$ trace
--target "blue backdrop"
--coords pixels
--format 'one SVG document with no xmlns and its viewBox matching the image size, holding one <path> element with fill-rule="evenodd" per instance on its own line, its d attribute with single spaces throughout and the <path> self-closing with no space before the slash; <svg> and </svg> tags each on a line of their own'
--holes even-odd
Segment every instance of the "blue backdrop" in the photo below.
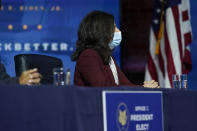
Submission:
<svg viewBox="0 0 197 131">
<path fill-rule="evenodd" d="M 116 24 L 119 25 L 119 0 L 8 0 L 2 0 L 2 8 L 0 12 L 0 55 L 3 63 L 6 67 L 7 71 L 11 76 L 15 76 L 14 61 L 14 57 L 16 54 L 27 53 L 35 53 L 48 55 L 53 56 L 60 58 L 63 62 L 65 69 L 69 68 L 71 69 L 72 77 L 74 72 L 75 62 L 71 62 L 70 57 L 71 54 L 75 48 L 75 44 L 77 37 L 77 30 L 81 20 L 89 12 L 95 10 L 101 10 L 105 11 L 114 15 L 116 20 Z M 115 56 L 120 64 L 119 55 L 119 50 L 117 48 Z"/>
<path fill-rule="evenodd" d="M 193 41 L 190 47 L 191 47 L 192 62 L 193 66 L 192 70 L 189 74 L 188 82 L 189 86 L 190 89 L 194 89 L 197 90 L 197 79 L 196 81 L 197 75 L 197 37 L 196 39 L 197 31 L 197 12 L 196 14 L 197 10 L 197 1 L 195 0 L 190 0 L 191 10 L 191 20 L 193 35 Z"/>
</svg>

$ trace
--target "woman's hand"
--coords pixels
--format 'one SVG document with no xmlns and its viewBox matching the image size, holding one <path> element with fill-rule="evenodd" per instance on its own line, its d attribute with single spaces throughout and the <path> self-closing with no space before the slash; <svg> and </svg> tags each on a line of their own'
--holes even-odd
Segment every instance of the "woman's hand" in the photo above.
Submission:
<svg viewBox="0 0 197 131">
<path fill-rule="evenodd" d="M 161 87 L 157 84 L 159 83 L 154 80 L 150 80 L 152 81 L 144 81 L 144 85 L 142 86 L 149 88 L 159 88 Z"/>
</svg>

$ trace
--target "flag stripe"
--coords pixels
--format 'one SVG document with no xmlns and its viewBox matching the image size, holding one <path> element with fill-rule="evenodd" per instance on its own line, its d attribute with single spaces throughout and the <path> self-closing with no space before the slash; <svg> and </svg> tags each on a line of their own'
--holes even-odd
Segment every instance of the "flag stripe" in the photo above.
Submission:
<svg viewBox="0 0 197 131">
<path fill-rule="evenodd" d="M 151 28 L 150 35 L 151 33 L 150 37 L 151 35 L 150 39 L 150 43 L 153 43 L 151 44 L 150 45 L 150 51 L 148 67 L 147 69 L 149 70 L 150 75 L 152 79 L 157 81 L 159 82 L 161 87 L 164 87 L 164 84 L 163 77 L 160 76 L 164 76 L 162 74 L 162 70 L 161 72 L 160 67 L 158 61 L 158 56 L 155 55 L 156 42 L 156 38 L 154 33 L 152 29 Z M 145 78 L 146 81 L 150 79 L 149 78 Z M 159 76 L 161 77 L 158 77 Z"/>
<path fill-rule="evenodd" d="M 192 41 L 192 36 L 191 32 L 186 33 L 184 35 L 184 41 L 185 39 L 184 43 L 185 41 L 185 46 L 189 45 Z"/>
<path fill-rule="evenodd" d="M 170 67 L 168 66 L 168 74 L 170 69 L 170 72 L 171 76 L 173 74 L 181 74 L 182 69 L 181 66 L 182 63 L 181 62 L 180 50 L 179 45 L 178 36 L 177 38 L 176 24 L 174 20 L 174 17 L 173 12 L 171 8 L 168 8 L 166 12 L 166 17 L 167 15 L 166 22 L 166 30 L 167 34 L 165 34 L 165 38 L 167 45 L 166 49 L 166 53 L 168 60 L 168 65 L 172 65 L 176 64 L 176 68 L 172 67 Z M 173 70 L 171 69 L 175 69 L 175 71 Z M 170 76 L 169 78 L 171 78 Z"/>
<path fill-rule="evenodd" d="M 185 21 L 189 20 L 188 10 L 186 10 L 182 12 L 182 20 Z"/>
<path fill-rule="evenodd" d="M 166 51 L 165 47 L 166 43 L 165 45 L 164 33 L 165 34 L 164 32 L 162 37 L 163 39 L 161 41 L 161 45 L 160 49 L 161 51 L 161 55 L 163 59 L 164 65 L 164 70 L 163 75 L 164 73 L 163 80 L 162 87 L 170 88 L 171 86 L 168 75 L 168 73 L 167 69 L 168 69 L 167 65 L 168 63 L 165 51 Z"/>
<path fill-rule="evenodd" d="M 163 77 L 165 77 L 165 73 L 164 75 L 165 72 L 164 67 L 164 62 L 162 54 L 160 53 L 159 54 L 159 66 L 160 66 Z M 160 52 L 161 52 L 161 46 L 162 42 L 160 45 Z M 162 41 L 162 40 L 161 39 L 161 41 Z"/>
<path fill-rule="evenodd" d="M 152 79 L 158 81 L 158 77 L 156 71 L 157 73 L 155 65 L 151 57 L 150 57 L 148 62 L 150 62 L 148 64 L 153 66 L 148 66 L 149 73 L 150 72 L 154 72 L 150 74 Z"/>
<path fill-rule="evenodd" d="M 179 51 L 180 55 L 179 54 L 180 60 L 181 63 L 182 61 L 183 62 L 182 58 L 183 60 L 183 53 L 185 49 L 184 47 L 185 47 L 184 43 L 182 43 L 181 36 L 180 22 L 178 21 L 180 20 L 179 17 L 179 8 L 178 10 L 179 6 L 175 6 L 171 8 L 173 13 L 175 24 L 175 29 L 177 34 L 178 42 Z M 181 71 L 177 72 L 178 74 L 182 74 L 182 73 L 184 69 L 183 70 L 182 62 L 181 64 L 181 65 L 180 65 L 177 67 L 175 68 L 181 67 Z"/>
<path fill-rule="evenodd" d="M 183 66 L 184 70 L 183 73 L 188 74 L 189 72 L 192 68 L 191 55 L 190 51 L 187 49 L 185 50 L 184 63 L 184 68 Z"/>
<path fill-rule="evenodd" d="M 166 51 L 167 63 L 167 70 L 168 76 L 170 80 L 171 88 L 172 86 L 172 75 L 177 73 L 176 72 L 176 71 L 173 58 L 171 50 L 173 48 L 170 48 L 170 44 L 168 38 L 167 32 L 165 30 L 165 37 L 164 35 L 165 39 L 165 47 Z"/>
</svg>

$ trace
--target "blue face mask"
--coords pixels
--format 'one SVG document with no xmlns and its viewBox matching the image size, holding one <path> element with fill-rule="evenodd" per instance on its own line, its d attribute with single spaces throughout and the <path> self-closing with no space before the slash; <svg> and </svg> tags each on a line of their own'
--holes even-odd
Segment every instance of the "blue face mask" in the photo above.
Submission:
<svg viewBox="0 0 197 131">
<path fill-rule="evenodd" d="M 115 32 L 114 35 L 112 42 L 109 43 L 110 50 L 111 48 L 112 50 L 118 46 L 119 46 L 122 39 L 121 32 Z"/>
</svg>

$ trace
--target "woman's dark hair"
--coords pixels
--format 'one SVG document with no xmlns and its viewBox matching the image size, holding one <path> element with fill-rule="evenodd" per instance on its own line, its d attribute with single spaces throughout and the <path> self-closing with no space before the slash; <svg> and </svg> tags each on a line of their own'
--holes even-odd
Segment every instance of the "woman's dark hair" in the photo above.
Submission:
<svg viewBox="0 0 197 131">
<path fill-rule="evenodd" d="M 105 64 L 109 64 L 110 58 L 110 57 L 112 53 L 111 49 L 109 47 L 109 43 L 113 38 L 114 33 L 115 29 L 114 22 L 114 17 L 110 14 L 100 11 L 93 11 L 85 16 L 80 25 L 78 31 L 78 39 L 76 43 L 76 49 L 74 53 L 72 54 L 71 58 L 73 61 L 77 60 L 81 53 L 86 49 L 92 49 L 96 50 L 101 57 L 104 63 Z"/>
</svg>

